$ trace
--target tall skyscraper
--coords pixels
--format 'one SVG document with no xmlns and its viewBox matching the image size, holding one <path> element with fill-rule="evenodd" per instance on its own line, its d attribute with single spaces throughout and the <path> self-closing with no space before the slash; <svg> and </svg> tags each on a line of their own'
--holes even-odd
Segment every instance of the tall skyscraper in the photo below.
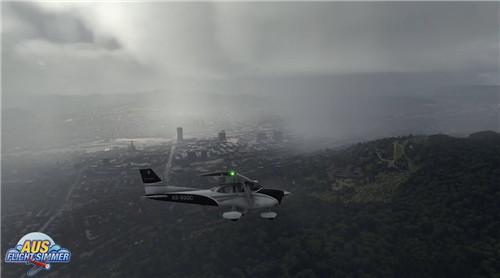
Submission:
<svg viewBox="0 0 500 278">
<path fill-rule="evenodd" d="M 221 130 L 218 134 L 219 141 L 225 142 L 226 140 L 226 135 L 225 130 Z"/>
<path fill-rule="evenodd" d="M 183 141 L 183 128 L 181 127 L 177 127 L 177 141 Z"/>
</svg>

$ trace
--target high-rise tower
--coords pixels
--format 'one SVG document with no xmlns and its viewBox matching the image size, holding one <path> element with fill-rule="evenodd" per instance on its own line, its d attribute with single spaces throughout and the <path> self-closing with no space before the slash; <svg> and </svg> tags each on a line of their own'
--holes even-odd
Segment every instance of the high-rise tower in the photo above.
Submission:
<svg viewBox="0 0 500 278">
<path fill-rule="evenodd" d="M 181 127 L 177 127 L 177 140 L 178 142 L 183 141 L 183 128 Z"/>
<path fill-rule="evenodd" d="M 225 130 L 221 130 L 218 134 L 219 141 L 224 142 L 226 142 L 226 135 Z"/>
</svg>

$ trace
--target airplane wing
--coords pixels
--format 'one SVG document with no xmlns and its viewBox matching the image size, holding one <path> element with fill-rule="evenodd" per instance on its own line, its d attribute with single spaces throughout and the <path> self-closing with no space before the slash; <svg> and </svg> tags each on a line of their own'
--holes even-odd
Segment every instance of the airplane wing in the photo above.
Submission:
<svg viewBox="0 0 500 278">
<path fill-rule="evenodd" d="M 244 180 L 244 181 L 257 182 L 257 181 L 251 179 L 233 170 L 229 170 L 231 171 L 220 171 L 205 173 L 200 175 L 200 176 L 205 177 L 220 177 L 223 183 L 227 183 Z"/>
<path fill-rule="evenodd" d="M 236 174 L 236 172 L 234 171 L 218 171 L 216 172 L 211 172 L 202 174 L 199 176 L 213 176 L 217 177 L 224 176 L 235 176 Z"/>
</svg>

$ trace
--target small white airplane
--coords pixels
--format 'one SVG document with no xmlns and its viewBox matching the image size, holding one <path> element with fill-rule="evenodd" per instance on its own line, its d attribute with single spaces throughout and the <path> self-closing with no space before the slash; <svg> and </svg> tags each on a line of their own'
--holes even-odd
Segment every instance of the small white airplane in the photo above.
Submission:
<svg viewBox="0 0 500 278">
<path fill-rule="evenodd" d="M 139 169 L 145 188 L 145 193 L 144 197 L 156 200 L 214 206 L 222 208 L 229 208 L 230 210 L 222 213 L 222 218 L 234 221 L 238 220 L 250 209 L 266 209 L 259 215 L 263 218 L 273 220 L 278 214 L 270 210 L 273 207 L 278 206 L 281 202 L 284 196 L 289 195 L 291 192 L 277 189 L 267 189 L 260 185 L 257 180 L 252 180 L 234 171 L 222 171 L 202 174 L 201 176 L 210 177 L 219 177 L 219 184 L 211 189 L 202 189 L 183 187 L 170 186 L 165 184 L 152 169 Z"/>
</svg>

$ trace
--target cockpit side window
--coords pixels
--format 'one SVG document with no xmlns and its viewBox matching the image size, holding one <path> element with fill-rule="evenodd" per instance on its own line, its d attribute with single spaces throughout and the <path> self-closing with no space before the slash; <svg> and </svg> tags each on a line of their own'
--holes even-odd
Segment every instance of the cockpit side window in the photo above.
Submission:
<svg viewBox="0 0 500 278">
<path fill-rule="evenodd" d="M 217 190 L 217 192 L 222 193 L 232 193 L 233 191 L 233 187 L 230 185 L 226 185 L 221 187 Z"/>
<path fill-rule="evenodd" d="M 236 176 L 223 176 L 221 181 L 222 181 L 223 184 L 230 184 L 239 182 L 239 178 Z"/>
<path fill-rule="evenodd" d="M 244 189 L 241 183 L 234 183 L 232 184 L 224 185 L 217 190 L 217 192 L 224 193 L 237 193 L 244 192 Z"/>
</svg>

